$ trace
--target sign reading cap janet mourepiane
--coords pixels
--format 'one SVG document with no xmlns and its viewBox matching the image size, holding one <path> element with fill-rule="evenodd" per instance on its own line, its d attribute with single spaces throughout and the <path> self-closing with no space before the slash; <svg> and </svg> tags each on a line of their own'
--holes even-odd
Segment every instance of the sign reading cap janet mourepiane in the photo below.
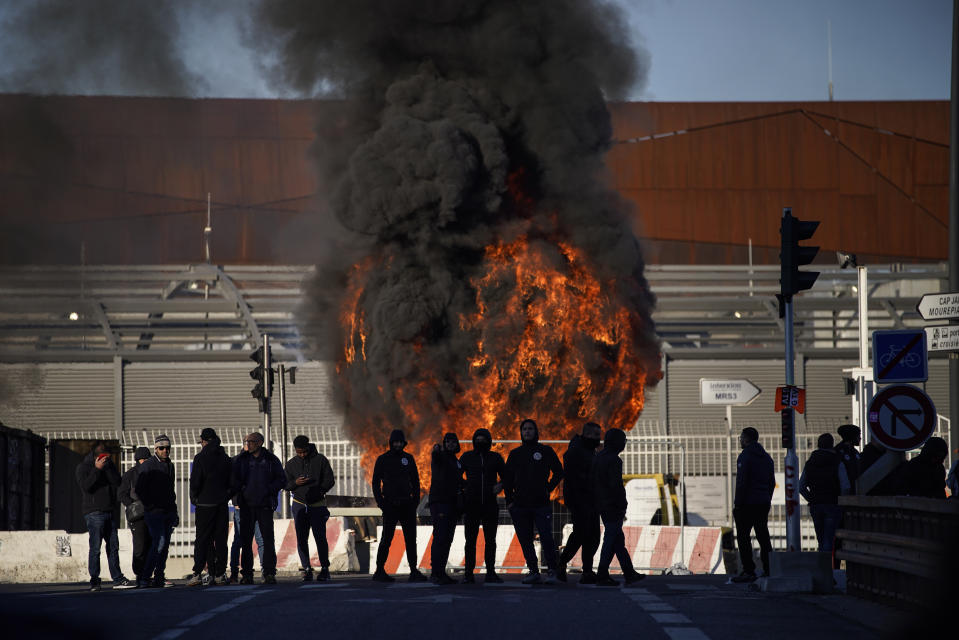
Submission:
<svg viewBox="0 0 959 640">
<path fill-rule="evenodd" d="M 925 320 L 938 320 L 959 319 L 959 292 L 947 292 L 941 293 L 926 294 L 922 297 L 916 308 L 921 317 Z"/>
<path fill-rule="evenodd" d="M 700 379 L 702 405 L 728 405 L 732 406 L 747 405 L 760 395 L 761 390 L 747 379 Z"/>
</svg>

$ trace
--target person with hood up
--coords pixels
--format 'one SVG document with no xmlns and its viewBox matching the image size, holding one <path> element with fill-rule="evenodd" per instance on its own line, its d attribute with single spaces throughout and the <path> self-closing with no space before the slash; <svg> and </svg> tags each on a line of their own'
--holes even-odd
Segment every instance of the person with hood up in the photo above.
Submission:
<svg viewBox="0 0 959 640">
<path fill-rule="evenodd" d="M 573 437 L 564 456 L 564 497 L 566 506 L 571 513 L 573 528 L 559 558 L 558 574 L 559 580 L 566 581 L 566 565 L 581 547 L 583 572 L 580 580 L 580 584 L 596 584 L 596 575 L 593 571 L 593 559 L 600 543 L 600 515 L 596 509 L 589 476 L 602 435 L 602 430 L 599 424 L 588 422 L 582 427 L 582 433 Z"/>
<path fill-rule="evenodd" d="M 130 518 L 131 512 L 130 508 L 135 502 L 139 503 L 139 508 L 143 510 L 143 505 L 136 493 L 135 489 L 138 473 L 143 463 L 151 457 L 150 451 L 147 447 L 141 446 L 136 449 L 134 454 L 135 464 L 123 474 L 118 495 L 121 502 L 127 508 L 127 521 L 132 535 L 132 569 L 135 576 L 142 572 L 150 545 L 149 533 L 142 513 L 138 518 Z"/>
<path fill-rule="evenodd" d="M 431 581 L 442 586 L 456 583 L 447 573 L 446 569 L 456 523 L 459 516 L 458 505 L 461 501 L 463 485 L 463 470 L 456 455 L 461 449 L 456 433 L 445 433 L 441 444 L 434 445 L 431 455 L 431 486 L 429 492 L 429 506 L 433 528 L 433 538 L 431 548 Z"/>
<path fill-rule="evenodd" d="M 241 584 L 253 584 L 253 554 L 252 547 L 255 525 L 259 524 L 263 540 L 262 573 L 265 584 L 275 584 L 276 564 L 277 560 L 274 537 L 273 518 L 278 502 L 278 494 L 286 485 L 286 477 L 280 460 L 263 446 L 265 438 L 255 431 L 245 438 L 248 450 L 241 453 L 234 461 L 232 485 L 236 492 L 235 501 L 240 510 L 241 560 Z"/>
<path fill-rule="evenodd" d="M 321 568 L 317 580 L 326 581 L 330 580 L 329 566 L 330 566 L 326 527 L 330 514 L 325 497 L 335 483 L 334 473 L 328 459 L 318 452 L 314 444 L 304 434 L 294 438 L 293 443 L 296 455 L 288 460 L 285 467 L 286 489 L 292 496 L 292 512 L 303 581 L 313 581 L 313 571 L 310 560 L 309 539 L 311 531 L 316 545 Z"/>
<path fill-rule="evenodd" d="M 902 465 L 898 494 L 903 495 L 941 499 L 945 499 L 946 473 L 944 462 L 948 455 L 948 445 L 944 439 L 937 437 L 930 437 L 923 445 L 919 454 Z"/>
<path fill-rule="evenodd" d="M 550 502 L 550 494 L 564 477 L 562 465 L 553 449 L 538 442 L 538 427 L 533 419 L 524 419 L 520 425 L 521 445 L 513 449 L 507 457 L 504 484 L 507 505 L 530 573 L 523 581 L 524 584 L 557 583 L 558 556 L 552 530 L 552 508 Z M 534 545 L 534 524 L 539 534 L 544 557 L 548 568 L 546 579 L 541 575 Z"/>
<path fill-rule="evenodd" d="M 858 426 L 851 424 L 843 424 L 836 429 L 842 441 L 835 448 L 836 453 L 840 456 L 840 460 L 845 469 L 846 475 L 852 488 L 855 489 L 855 484 L 860 472 L 860 459 L 861 455 L 858 449 L 861 439 L 861 433 Z"/>
<path fill-rule="evenodd" d="M 743 583 L 756 581 L 755 566 L 750 538 L 751 532 L 755 528 L 764 574 L 769 576 L 769 554 L 771 550 L 771 543 L 768 530 L 768 515 L 775 486 L 774 462 L 759 442 L 758 431 L 750 426 L 742 430 L 739 440 L 742 451 L 737 459 L 737 471 L 733 515 L 736 529 L 737 541 L 742 568 L 742 573 L 732 578 L 732 582 Z"/>
<path fill-rule="evenodd" d="M 499 508 L 496 496 L 502 489 L 502 484 L 505 472 L 505 462 L 501 454 L 491 451 L 492 439 L 490 431 L 484 428 L 479 428 L 474 433 L 472 439 L 473 449 L 462 454 L 459 461 L 466 475 L 466 486 L 464 506 L 465 562 L 464 583 L 473 583 L 476 563 L 476 547 L 480 525 L 482 525 L 484 534 L 484 556 L 486 567 L 485 583 L 502 583 L 503 579 L 495 573 L 496 547 L 496 533 L 498 524 Z"/>
<path fill-rule="evenodd" d="M 139 588 L 153 587 L 160 588 L 174 585 L 165 579 L 165 569 L 172 531 L 179 523 L 176 501 L 175 484 L 175 467 L 170 459 L 171 443 L 167 436 L 161 434 L 155 438 L 154 455 L 141 465 L 137 475 L 135 491 L 144 506 L 145 513 L 144 517 L 149 533 L 151 543 L 142 573 L 138 575 L 137 582 Z"/>
<path fill-rule="evenodd" d="M 375 462 L 372 478 L 372 490 L 374 498 L 383 515 L 383 536 L 379 543 L 373 580 L 381 582 L 393 582 L 394 578 L 384 571 L 397 523 L 402 527 L 410 571 L 409 582 L 423 582 L 428 579 L 417 569 L 416 532 L 416 510 L 420 497 L 420 482 L 414 457 L 403 450 L 407 444 L 402 430 L 396 429 L 391 432 L 387 451 L 379 456 Z"/>
<path fill-rule="evenodd" d="M 833 542 L 842 517 L 842 509 L 838 504 L 838 496 L 850 494 L 851 488 L 845 466 L 839 453 L 833 447 L 834 441 L 831 434 L 826 433 L 818 437 L 818 449 L 812 453 L 803 468 L 799 482 L 799 491 L 809 504 L 809 511 L 814 523 L 819 552 L 829 553 L 833 552 Z"/>
<path fill-rule="evenodd" d="M 76 468 L 75 475 L 81 491 L 81 506 L 89 537 L 88 569 L 90 577 L 90 590 L 96 592 L 101 590 L 100 569 L 101 544 L 106 545 L 108 565 L 114 589 L 134 588 L 135 584 L 124 576 L 120 567 L 119 552 L 119 543 L 115 513 L 118 503 L 117 490 L 121 483 L 121 479 L 104 442 L 98 440 L 94 442 L 92 449 Z"/>
<path fill-rule="evenodd" d="M 201 571 L 209 563 L 209 575 L 222 585 L 230 584 L 226 575 L 229 514 L 227 504 L 232 494 L 232 461 L 224 449 L 214 429 L 208 427 L 202 430 L 199 439 L 201 450 L 194 458 L 190 476 L 190 499 L 195 508 L 195 545 L 193 573 L 186 586 L 198 586 L 202 584 Z"/>
<path fill-rule="evenodd" d="M 618 586 L 619 582 L 609 576 L 609 567 L 615 555 L 623 573 L 626 586 L 634 585 L 645 577 L 634 570 L 630 555 L 626 548 L 623 526 L 627 508 L 627 502 L 622 470 L 622 461 L 619 455 L 626 447 L 626 433 L 620 429 L 612 428 L 606 432 L 603 450 L 595 458 L 589 474 L 589 483 L 592 490 L 594 504 L 601 518 L 605 530 L 595 580 L 597 586 Z"/>
</svg>

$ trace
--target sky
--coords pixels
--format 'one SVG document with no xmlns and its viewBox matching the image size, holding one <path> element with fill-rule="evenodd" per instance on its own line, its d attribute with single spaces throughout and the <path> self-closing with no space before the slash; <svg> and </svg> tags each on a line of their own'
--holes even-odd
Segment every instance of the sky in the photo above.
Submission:
<svg viewBox="0 0 959 640">
<path fill-rule="evenodd" d="M 831 23 L 834 100 L 886 100 L 949 99 L 952 3 L 948 0 L 609 0 L 623 7 L 633 38 L 651 56 L 650 72 L 645 85 L 635 87 L 628 99 L 658 101 L 783 101 L 828 99 L 827 22 Z M 295 97 L 274 87 L 261 61 L 245 46 L 235 13 L 221 10 L 250 0 L 207 0 L 201 3 L 186 3 L 190 11 L 178 15 L 180 33 L 174 42 L 190 72 L 200 79 L 199 97 Z M 17 42 L 4 18 L 12 6 L 40 0 L 6 0 L 0 7 L 0 91 L 37 90 L 3 81 L 29 61 L 29 43 Z M 131 90 L 110 84 L 109 77 L 71 74 L 64 89 L 55 92 L 128 94 Z"/>
</svg>

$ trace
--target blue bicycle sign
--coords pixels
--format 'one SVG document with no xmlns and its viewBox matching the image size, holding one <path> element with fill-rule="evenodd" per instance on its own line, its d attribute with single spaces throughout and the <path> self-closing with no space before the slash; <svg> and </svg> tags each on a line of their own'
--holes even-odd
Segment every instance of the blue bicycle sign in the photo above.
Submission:
<svg viewBox="0 0 959 640">
<path fill-rule="evenodd" d="M 925 330 L 890 330 L 888 331 L 875 331 L 872 335 L 873 361 L 873 380 L 881 384 L 911 382 L 922 382 L 928 380 L 928 368 Z"/>
</svg>

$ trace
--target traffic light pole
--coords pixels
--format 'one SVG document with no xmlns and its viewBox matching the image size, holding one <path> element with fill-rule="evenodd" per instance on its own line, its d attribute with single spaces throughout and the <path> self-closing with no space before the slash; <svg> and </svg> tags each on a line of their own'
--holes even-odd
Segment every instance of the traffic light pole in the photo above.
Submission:
<svg viewBox="0 0 959 640">
<path fill-rule="evenodd" d="M 798 458 L 795 448 L 795 411 L 791 408 L 784 408 L 783 412 L 784 430 L 788 429 L 788 445 L 786 453 L 784 469 L 785 483 L 786 529 L 787 551 L 801 551 L 800 517 L 798 495 Z M 784 311 L 785 341 L 785 383 L 789 386 L 794 385 L 794 347 L 793 308 L 791 296 L 783 299 Z"/>
<path fill-rule="evenodd" d="M 271 366 L 270 357 L 269 336 L 263 333 L 263 368 L 264 380 L 263 384 L 264 390 L 264 400 L 263 425 L 265 445 L 269 451 L 271 444 L 270 430 L 271 422 L 270 415 L 271 411 L 270 392 L 270 386 L 269 381 Z"/>
</svg>

